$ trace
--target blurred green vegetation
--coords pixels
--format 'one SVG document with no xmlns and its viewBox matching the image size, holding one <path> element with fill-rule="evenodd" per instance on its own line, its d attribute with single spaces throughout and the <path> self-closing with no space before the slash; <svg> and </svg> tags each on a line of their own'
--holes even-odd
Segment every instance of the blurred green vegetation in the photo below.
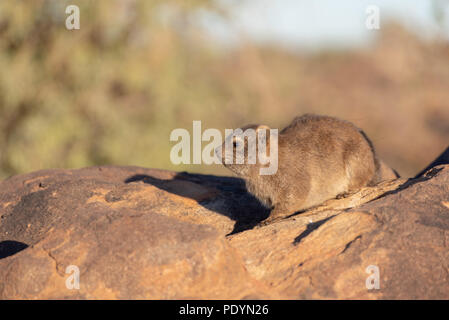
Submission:
<svg viewBox="0 0 449 320">
<path fill-rule="evenodd" d="M 325 52 L 312 55 L 296 54 L 277 48 L 262 47 L 243 42 L 239 48 L 225 49 L 219 45 L 192 22 L 192 13 L 201 8 L 206 8 L 226 18 L 226 14 L 209 1 L 73 1 L 50 0 L 16 1 L 0 1 L 0 177 L 47 168 L 70 168 L 108 164 L 130 165 L 202 172 L 227 173 L 220 166 L 176 166 L 170 163 L 169 155 L 172 144 L 168 136 L 174 128 L 191 128 L 193 120 L 202 120 L 204 128 L 232 128 L 248 123 L 262 122 L 274 127 L 285 125 L 292 117 L 305 112 L 326 113 L 355 122 L 372 137 L 382 156 L 402 173 L 412 174 L 420 169 L 444 148 L 449 136 L 449 50 L 447 44 L 434 43 L 426 44 L 394 24 L 384 30 L 375 48 L 350 52 Z M 69 31 L 65 27 L 65 7 L 70 4 L 79 5 L 81 12 L 81 29 Z"/>
<path fill-rule="evenodd" d="M 2 132 L 0 143 L 0 176 L 52 167 L 76 167 L 103 164 L 136 164 L 160 167 L 167 166 L 170 145 L 168 139 L 170 129 L 188 123 L 190 118 L 202 118 L 220 105 L 220 82 L 210 82 L 208 75 L 203 72 L 213 58 L 213 53 L 197 35 L 180 25 L 170 25 L 157 16 L 158 9 L 172 5 L 179 24 L 184 19 L 187 25 L 188 13 L 198 7 L 211 7 L 206 1 L 55 1 L 0 1 L 0 67 L 2 71 L 0 78 L 0 125 Z M 70 31 L 65 28 L 65 7 L 71 3 L 80 6 L 81 29 Z"/>
</svg>

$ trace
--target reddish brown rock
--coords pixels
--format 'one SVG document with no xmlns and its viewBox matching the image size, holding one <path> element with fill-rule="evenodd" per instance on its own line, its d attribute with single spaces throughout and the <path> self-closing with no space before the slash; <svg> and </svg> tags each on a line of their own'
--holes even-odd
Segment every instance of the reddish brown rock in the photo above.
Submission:
<svg viewBox="0 0 449 320">
<path fill-rule="evenodd" d="M 272 297 L 263 285 L 252 279 L 246 271 L 240 257 L 212 227 L 191 224 L 151 212 L 144 214 L 130 210 L 119 211 L 86 207 L 93 215 L 71 225 L 51 232 L 35 245 L 7 258 L 0 260 L 0 298 L 5 299 L 27 298 L 52 299 L 74 298 L 89 299 L 153 299 L 244 298 L 248 296 L 263 298 Z M 71 265 L 77 266 L 80 271 L 80 290 L 69 290 L 66 286 L 66 280 L 72 272 L 66 273 L 66 268 Z M 81 210 L 73 213 L 82 215 Z"/>
<path fill-rule="evenodd" d="M 200 299 L 285 298 L 292 299 L 313 298 L 426 299 L 430 298 L 449 299 L 449 165 L 432 168 L 426 175 L 410 180 L 400 179 L 362 190 L 345 198 L 331 200 L 319 207 L 266 226 L 255 226 L 269 214 L 245 189 L 242 181 L 236 178 L 181 173 L 132 167 L 95 167 L 76 170 L 46 170 L 14 177 L 0 182 L 0 299 L 61 299 L 68 298 L 91 299 Z M 66 273 L 66 268 L 72 264 L 80 268 L 80 290 L 68 289 L 65 282 L 72 272 Z M 378 266 L 380 289 L 367 289 L 368 266 Z"/>
<path fill-rule="evenodd" d="M 292 298 L 373 299 L 449 299 L 449 209 L 444 205 L 449 197 L 449 166 L 441 166 L 431 170 L 424 177 L 406 182 L 397 189 L 389 192 L 379 199 L 353 209 L 340 211 L 326 209 L 298 216 L 259 229 L 249 230 L 229 237 L 231 244 L 239 250 L 244 258 L 249 272 L 256 278 L 268 284 L 282 294 Z M 365 270 L 372 265 L 379 267 L 380 289 L 367 290 L 366 281 L 371 274 Z"/>
<path fill-rule="evenodd" d="M 110 167 L 106 168 L 92 168 L 69 171 L 47 171 L 14 177 L 3 182 L 1 197 L 0 258 L 0 299 L 57 299 L 70 298 L 93 299 L 189 299 L 208 298 L 212 299 L 272 298 L 279 297 L 274 293 L 268 292 L 266 286 L 252 279 L 237 251 L 228 244 L 222 231 L 206 225 L 209 220 L 218 226 L 229 220 L 229 232 L 232 228 L 231 219 L 210 212 L 197 203 L 216 198 L 218 191 L 211 186 L 205 186 L 181 179 L 170 180 L 177 174 L 164 171 Z M 66 273 L 66 267 L 76 265 L 80 271 L 80 290 L 69 290 L 66 286 L 66 280 L 73 272 Z M 158 187 L 152 184 L 131 182 L 143 179 L 157 180 Z M 10 186 L 16 186 L 17 192 Z"/>
</svg>

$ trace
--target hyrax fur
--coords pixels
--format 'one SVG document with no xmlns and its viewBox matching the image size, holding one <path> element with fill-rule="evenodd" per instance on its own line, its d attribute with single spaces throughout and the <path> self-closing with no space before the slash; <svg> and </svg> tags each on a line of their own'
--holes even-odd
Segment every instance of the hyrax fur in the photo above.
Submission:
<svg viewBox="0 0 449 320">
<path fill-rule="evenodd" d="M 276 220 L 317 205 L 329 199 L 358 190 L 362 187 L 374 185 L 384 180 L 396 179 L 398 175 L 377 158 L 372 143 L 362 131 L 350 122 L 327 116 L 307 114 L 296 118 L 277 135 L 278 168 L 275 174 L 269 175 L 261 175 L 259 169 L 269 165 L 260 163 L 259 158 L 254 165 L 247 162 L 248 140 L 236 135 L 228 136 L 227 140 L 231 139 L 234 149 L 232 153 L 233 163 L 225 163 L 225 143 L 215 151 L 217 155 L 225 166 L 245 180 L 247 190 L 260 200 L 266 206 L 272 209 L 269 218 L 264 222 Z M 268 154 L 273 139 L 270 139 L 269 127 L 262 125 L 248 125 L 241 130 L 253 129 L 257 132 L 267 129 L 266 148 Z M 244 164 L 235 164 L 237 143 L 244 143 Z"/>
</svg>

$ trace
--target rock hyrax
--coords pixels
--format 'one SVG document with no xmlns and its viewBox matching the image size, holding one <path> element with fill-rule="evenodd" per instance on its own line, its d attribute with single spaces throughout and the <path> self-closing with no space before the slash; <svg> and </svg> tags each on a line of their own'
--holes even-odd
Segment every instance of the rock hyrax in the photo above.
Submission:
<svg viewBox="0 0 449 320">
<path fill-rule="evenodd" d="M 270 134 L 267 130 L 266 149 L 269 156 L 270 141 L 277 141 L 278 161 L 276 174 L 261 175 L 259 168 L 269 166 L 261 163 L 258 156 L 255 164 L 248 164 L 248 139 L 238 135 L 229 135 L 226 140 L 232 141 L 233 150 L 231 154 L 232 164 L 224 163 L 227 155 L 229 161 L 229 153 L 225 154 L 225 143 L 215 150 L 217 155 L 225 166 L 245 180 L 247 190 L 260 200 L 266 207 L 273 208 L 267 221 L 272 221 L 281 218 L 317 205 L 327 200 L 356 190 L 362 187 L 374 185 L 384 180 L 395 179 L 398 175 L 377 158 L 372 143 L 362 131 L 350 122 L 337 119 L 332 117 L 307 114 L 295 118 L 289 125 L 277 134 L 277 139 L 270 139 Z M 247 125 L 242 130 L 252 129 L 256 131 L 270 129 L 264 125 Z M 244 164 L 236 164 L 236 155 L 243 152 Z M 237 149 L 239 143 L 244 145 L 244 149 Z"/>
</svg>

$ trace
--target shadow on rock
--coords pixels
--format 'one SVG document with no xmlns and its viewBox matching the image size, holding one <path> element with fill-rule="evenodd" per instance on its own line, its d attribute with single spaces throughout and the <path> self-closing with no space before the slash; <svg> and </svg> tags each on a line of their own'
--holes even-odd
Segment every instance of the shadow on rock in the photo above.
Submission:
<svg viewBox="0 0 449 320">
<path fill-rule="evenodd" d="M 310 223 L 306 226 L 306 230 L 305 230 L 299 235 L 294 239 L 293 244 L 296 245 L 298 244 L 306 237 L 312 232 L 317 229 L 323 224 L 335 216 L 330 216 L 330 217 L 311 223 Z"/>
<path fill-rule="evenodd" d="M 197 174 L 192 174 L 185 172 L 179 172 L 173 179 L 167 180 L 160 179 L 145 175 L 134 175 L 126 179 L 124 183 L 139 182 L 143 182 L 154 186 L 162 190 L 184 197 L 189 197 L 189 193 L 184 189 L 178 186 L 174 187 L 173 181 L 188 181 L 206 187 L 213 188 L 220 191 L 219 194 L 211 199 L 206 199 L 202 201 L 197 201 L 200 205 L 209 210 L 228 217 L 236 222 L 232 231 L 229 235 L 246 230 L 251 229 L 261 221 L 268 217 L 270 210 L 263 206 L 254 196 L 247 192 L 243 179 L 232 177 L 223 177 L 211 175 Z"/>
<path fill-rule="evenodd" d="M 7 240 L 5 241 L 1 241 L 0 244 L 0 259 L 2 259 L 13 255 L 27 248 L 29 246 L 26 244 L 21 242 L 15 241 Z"/>
<path fill-rule="evenodd" d="M 421 173 L 414 178 L 411 178 L 407 180 L 407 181 L 400 185 L 395 189 L 390 191 L 385 192 L 375 199 L 376 200 L 385 197 L 389 195 L 396 194 L 410 187 L 415 184 L 422 182 L 427 181 L 438 175 L 439 172 L 443 170 L 443 168 L 438 168 L 432 167 L 434 168 L 429 169 L 425 172 L 421 174 Z"/>
</svg>

